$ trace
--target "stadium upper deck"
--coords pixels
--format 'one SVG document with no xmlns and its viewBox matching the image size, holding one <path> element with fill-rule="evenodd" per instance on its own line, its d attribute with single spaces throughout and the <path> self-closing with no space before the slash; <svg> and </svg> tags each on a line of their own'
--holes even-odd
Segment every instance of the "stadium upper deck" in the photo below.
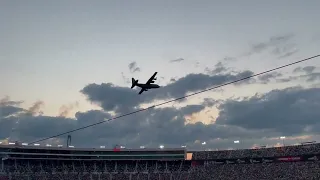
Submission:
<svg viewBox="0 0 320 180">
<path fill-rule="evenodd" d="M 43 158 L 48 159 L 71 159 L 94 160 L 199 160 L 211 160 L 226 159 L 243 158 L 241 159 L 250 158 L 260 158 L 277 157 L 305 155 L 309 157 L 320 156 L 320 142 L 315 144 L 308 144 L 296 146 L 275 147 L 271 148 L 251 149 L 230 150 L 210 151 L 188 151 L 184 148 L 158 149 L 116 149 L 94 148 L 75 148 L 53 147 L 32 146 L 10 145 L 0 145 L 0 156 L 4 156 L 12 158 L 25 159 Z"/>
<path fill-rule="evenodd" d="M 186 153 L 185 149 L 180 148 L 168 149 L 113 149 L 77 148 L 50 147 L 32 146 L 10 145 L 0 145 L 0 156 L 12 159 L 55 159 L 66 160 L 70 159 L 93 160 L 184 160 L 186 157 Z"/>
</svg>

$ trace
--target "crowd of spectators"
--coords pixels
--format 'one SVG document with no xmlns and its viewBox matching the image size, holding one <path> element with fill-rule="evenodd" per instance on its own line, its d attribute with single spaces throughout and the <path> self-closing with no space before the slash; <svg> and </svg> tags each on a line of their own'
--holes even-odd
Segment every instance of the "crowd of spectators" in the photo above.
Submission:
<svg viewBox="0 0 320 180">
<path fill-rule="evenodd" d="M 220 159 L 244 158 L 256 158 L 271 157 L 292 156 L 305 155 L 312 154 L 316 154 L 320 152 L 320 143 L 316 143 L 318 144 L 309 144 L 293 146 L 285 146 L 279 147 L 265 148 L 247 149 L 231 150 L 209 151 L 200 151 L 193 153 L 193 159 L 196 160 Z"/>
<path fill-rule="evenodd" d="M 320 179 L 320 162 L 315 158 L 308 161 L 288 162 L 262 162 L 240 163 L 218 163 L 213 159 L 252 158 L 258 158 L 305 155 L 320 155 L 320 144 L 308 144 L 310 145 L 292 146 L 277 148 L 250 149 L 244 150 L 206 151 L 194 152 L 193 156 L 193 160 L 198 160 L 198 162 L 181 160 L 177 161 L 94 161 L 68 160 L 33 160 L 11 159 L 2 160 L 0 167 L 0 180 L 58 180 L 62 179 L 73 180 L 80 180 L 84 179 L 93 180 L 166 180 L 174 180 L 178 179 L 183 180 L 212 180 L 216 179 L 227 180 L 250 180 L 291 179 Z"/>
</svg>

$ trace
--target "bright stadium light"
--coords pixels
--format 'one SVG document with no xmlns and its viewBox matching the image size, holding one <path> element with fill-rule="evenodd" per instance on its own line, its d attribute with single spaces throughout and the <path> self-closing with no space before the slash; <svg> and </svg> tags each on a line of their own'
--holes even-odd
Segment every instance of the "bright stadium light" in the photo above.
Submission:
<svg viewBox="0 0 320 180">
<path fill-rule="evenodd" d="M 162 145 L 160 145 L 159 148 L 162 149 L 165 147 Z"/>
<path fill-rule="evenodd" d="M 235 140 L 234 142 L 235 144 L 239 144 L 241 142 L 239 140 Z"/>
<path fill-rule="evenodd" d="M 146 147 L 144 146 L 140 146 L 141 149 L 144 149 Z"/>
<path fill-rule="evenodd" d="M 22 143 L 23 146 L 28 146 L 28 143 Z"/>
<path fill-rule="evenodd" d="M 34 144 L 34 146 L 40 146 L 40 144 Z"/>
<path fill-rule="evenodd" d="M 206 145 L 206 142 L 203 142 L 202 145 Z"/>
<path fill-rule="evenodd" d="M 10 145 L 14 145 L 16 143 L 9 142 L 8 144 Z"/>
<path fill-rule="evenodd" d="M 58 145 L 58 147 L 63 147 L 63 145 Z"/>
<path fill-rule="evenodd" d="M 121 149 L 125 149 L 125 146 L 120 146 Z"/>
<path fill-rule="evenodd" d="M 69 148 L 74 148 L 74 146 L 69 146 Z"/>
<path fill-rule="evenodd" d="M 282 140 L 283 144 L 284 147 L 285 145 L 284 140 L 287 138 L 285 136 L 281 136 L 280 139 Z"/>
<path fill-rule="evenodd" d="M 180 146 L 183 148 L 186 148 L 186 146 L 184 145 Z"/>
<path fill-rule="evenodd" d="M 47 147 L 51 147 L 53 145 L 47 144 L 46 145 Z"/>
<path fill-rule="evenodd" d="M 105 148 L 105 146 L 100 146 L 100 148 Z"/>
</svg>

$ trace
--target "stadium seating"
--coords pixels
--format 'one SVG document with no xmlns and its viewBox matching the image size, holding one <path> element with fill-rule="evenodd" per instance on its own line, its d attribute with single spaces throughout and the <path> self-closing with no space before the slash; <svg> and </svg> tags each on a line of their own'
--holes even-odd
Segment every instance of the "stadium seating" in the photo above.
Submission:
<svg viewBox="0 0 320 180">
<path fill-rule="evenodd" d="M 33 160 L 11 159 L 3 160 L 0 169 L 0 180 L 31 180 L 35 179 L 44 180 L 58 180 L 62 179 L 71 180 L 76 179 L 105 180 L 179 180 L 213 180 L 217 179 L 226 180 L 252 180 L 289 179 L 293 180 L 298 179 L 320 179 L 320 163 L 318 160 L 320 153 L 320 144 L 308 144 L 310 145 L 291 146 L 276 148 L 214 151 L 203 151 L 193 152 L 193 161 L 184 160 L 170 161 L 125 160 L 111 161 L 69 160 Z M 294 159 L 287 158 L 287 161 L 266 161 L 266 159 L 270 159 L 278 157 L 297 157 L 295 156 L 308 157 L 307 159 L 297 161 Z M 250 159 L 248 162 L 235 160 L 240 158 Z M 260 158 L 262 161 L 253 161 L 249 158 Z"/>
</svg>

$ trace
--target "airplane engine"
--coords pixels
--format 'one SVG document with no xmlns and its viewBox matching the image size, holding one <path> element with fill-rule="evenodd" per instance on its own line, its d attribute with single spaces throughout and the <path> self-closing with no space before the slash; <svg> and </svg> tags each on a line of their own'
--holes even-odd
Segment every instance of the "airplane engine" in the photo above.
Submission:
<svg viewBox="0 0 320 180">
<path fill-rule="evenodd" d="M 156 81 L 150 81 L 150 83 L 154 83 Z"/>
<path fill-rule="evenodd" d="M 154 80 L 157 80 L 157 78 L 154 78 Z"/>
</svg>

